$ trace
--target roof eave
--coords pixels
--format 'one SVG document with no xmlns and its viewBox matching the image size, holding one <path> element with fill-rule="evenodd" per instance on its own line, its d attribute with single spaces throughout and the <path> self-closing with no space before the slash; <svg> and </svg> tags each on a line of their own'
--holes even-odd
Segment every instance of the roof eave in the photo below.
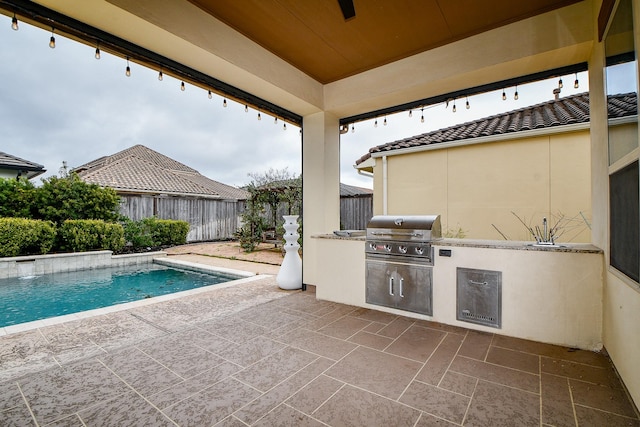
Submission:
<svg viewBox="0 0 640 427">
<path fill-rule="evenodd" d="M 27 179 L 29 179 L 29 180 L 37 177 L 41 175 L 47 171 L 45 169 L 41 169 L 39 170 L 35 170 L 27 171 Z"/>
<path fill-rule="evenodd" d="M 358 164 L 354 165 L 354 168 L 358 170 L 359 171 L 369 172 L 373 172 L 373 168 L 375 165 L 375 160 L 371 157 L 369 157 L 369 158 Z"/>
</svg>

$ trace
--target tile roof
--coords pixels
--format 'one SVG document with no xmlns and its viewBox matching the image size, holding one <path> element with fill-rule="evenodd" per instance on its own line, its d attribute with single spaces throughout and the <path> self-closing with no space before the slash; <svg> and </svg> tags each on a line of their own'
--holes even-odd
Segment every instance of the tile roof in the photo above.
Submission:
<svg viewBox="0 0 640 427">
<path fill-rule="evenodd" d="M 340 197 L 361 197 L 374 194 L 372 189 L 370 189 L 361 187 L 353 186 L 341 183 L 340 184 Z"/>
<path fill-rule="evenodd" d="M 356 166 L 370 158 L 372 154 L 419 146 L 464 140 L 553 127 L 579 123 L 588 123 L 590 119 L 589 112 L 589 93 L 582 93 L 504 113 L 457 125 L 373 147 L 369 152 L 356 161 Z M 628 93 L 610 96 L 608 100 L 609 117 L 623 117 L 637 114 L 637 93 Z"/>
<path fill-rule="evenodd" d="M 171 194 L 226 199 L 245 200 L 248 196 L 247 191 L 209 179 L 202 175 L 198 171 L 146 147 L 142 145 L 136 145 L 110 156 L 104 156 L 73 169 L 83 181 L 113 188 L 119 192 L 137 192 Z"/>
<path fill-rule="evenodd" d="M 7 153 L 0 152 L 0 167 L 10 169 L 22 170 L 35 171 L 44 171 L 44 166 L 36 163 L 25 160 L 16 156 L 11 155 Z"/>
<path fill-rule="evenodd" d="M 0 152 L 0 168 L 5 169 L 10 169 L 18 171 L 27 171 L 29 179 L 39 175 L 46 172 L 43 165 L 39 164 L 17 157 L 4 152 Z"/>
</svg>

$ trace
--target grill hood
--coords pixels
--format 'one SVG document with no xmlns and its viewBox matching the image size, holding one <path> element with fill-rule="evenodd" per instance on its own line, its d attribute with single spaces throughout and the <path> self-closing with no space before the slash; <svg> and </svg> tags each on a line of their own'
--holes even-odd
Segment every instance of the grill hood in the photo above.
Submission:
<svg viewBox="0 0 640 427">
<path fill-rule="evenodd" d="M 388 240 L 396 240 L 429 241 L 441 238 L 441 227 L 439 215 L 380 215 L 372 217 L 367 227 L 367 239 Z"/>
</svg>

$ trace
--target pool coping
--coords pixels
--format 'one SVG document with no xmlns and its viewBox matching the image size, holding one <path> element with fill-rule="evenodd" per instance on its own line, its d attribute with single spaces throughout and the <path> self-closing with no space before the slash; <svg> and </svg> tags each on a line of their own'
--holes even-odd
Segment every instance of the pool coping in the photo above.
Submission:
<svg viewBox="0 0 640 427">
<path fill-rule="evenodd" d="M 240 276 L 241 278 L 227 282 L 169 294 L 90 310 L 17 324 L 4 327 L 0 327 L 0 337 L 12 334 L 73 321 L 150 305 L 208 292 L 214 289 L 225 288 L 251 282 L 273 276 L 266 274 L 255 274 L 246 271 L 200 264 L 187 261 L 175 260 L 162 257 L 152 259 L 151 262 L 180 269 L 206 273 L 222 273 Z"/>
</svg>

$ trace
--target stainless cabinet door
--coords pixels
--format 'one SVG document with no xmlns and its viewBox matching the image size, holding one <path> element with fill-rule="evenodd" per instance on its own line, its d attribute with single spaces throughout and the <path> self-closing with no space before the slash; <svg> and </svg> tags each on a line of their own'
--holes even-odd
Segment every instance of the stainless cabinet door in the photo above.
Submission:
<svg viewBox="0 0 640 427">
<path fill-rule="evenodd" d="M 431 316 L 433 314 L 432 309 L 432 268 L 427 266 L 405 265 L 397 265 L 397 272 L 399 276 L 399 290 L 397 298 L 397 307 L 400 309 L 423 314 Z"/>
<path fill-rule="evenodd" d="M 432 268 L 427 266 L 412 265 L 366 260 L 366 302 L 372 304 L 405 310 L 428 315 L 432 315 Z"/>
<path fill-rule="evenodd" d="M 366 263 L 366 302 L 372 304 L 396 308 L 396 300 L 395 296 L 397 292 L 398 279 L 396 270 L 392 268 L 388 268 L 388 263 L 367 260 Z"/>
</svg>

